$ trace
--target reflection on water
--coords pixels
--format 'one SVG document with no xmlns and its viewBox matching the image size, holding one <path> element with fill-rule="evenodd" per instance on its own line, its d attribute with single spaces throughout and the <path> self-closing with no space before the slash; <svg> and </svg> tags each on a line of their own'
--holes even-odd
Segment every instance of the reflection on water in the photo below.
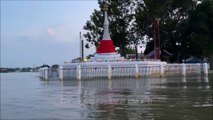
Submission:
<svg viewBox="0 0 213 120">
<path fill-rule="evenodd" d="M 110 80 L 104 79 L 85 80 L 81 81 L 73 80 L 66 80 L 62 81 L 58 80 L 43 81 L 38 79 L 35 74 L 29 73 L 18 73 L 14 74 L 9 73 L 5 74 L 2 74 L 1 85 L 1 118 L 4 119 L 76 119 L 121 119 L 119 120 L 128 119 L 159 119 L 166 120 L 164 119 L 195 120 L 211 120 L 213 117 L 212 112 L 213 108 L 212 93 L 213 93 L 212 86 L 213 76 L 205 77 L 201 76 L 185 77 L 153 78 L 142 78 L 138 79 L 124 78 Z"/>
</svg>

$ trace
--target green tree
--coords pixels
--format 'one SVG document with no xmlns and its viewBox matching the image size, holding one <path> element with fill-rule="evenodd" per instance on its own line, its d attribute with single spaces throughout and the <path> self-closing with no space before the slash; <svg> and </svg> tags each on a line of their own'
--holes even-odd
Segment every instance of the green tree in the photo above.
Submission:
<svg viewBox="0 0 213 120">
<path fill-rule="evenodd" d="M 95 9 L 91 16 L 90 15 L 90 20 L 87 21 L 85 27 L 84 25 L 83 29 L 88 31 L 83 35 L 86 39 L 87 43 L 85 45 L 86 48 L 89 48 L 94 45 L 94 46 L 98 47 L 98 44 L 101 39 L 103 35 L 102 36 L 103 29 L 103 25 L 102 25 L 104 20 L 103 19 L 102 12 L 98 10 Z"/>
<path fill-rule="evenodd" d="M 206 56 L 210 56 L 213 52 L 212 48 L 213 32 L 212 4 L 213 4 L 212 0 L 146 0 L 142 1 L 140 0 L 106 0 L 109 4 L 109 10 L 108 12 L 110 24 L 110 28 L 111 37 L 116 47 L 120 47 L 120 51 L 124 56 L 127 50 L 132 44 L 137 52 L 137 44 L 141 41 L 143 41 L 144 36 L 148 36 L 147 45 L 145 53 L 148 53 L 154 49 L 155 31 L 154 27 L 156 18 L 160 18 L 160 31 L 161 49 L 165 49 L 170 52 L 174 54 L 173 62 L 181 62 L 181 58 L 187 58 L 187 56 L 191 55 L 199 57 Z M 83 28 L 88 31 L 84 36 L 87 41 L 86 47 L 88 48 L 92 45 L 98 46 L 99 41 L 102 39 L 103 29 L 103 12 L 99 10 L 94 10 L 93 14 L 92 14 L 90 19 Z"/>
<path fill-rule="evenodd" d="M 213 51 L 213 14 L 213 1 L 211 0 L 206 0 L 199 4 L 195 10 L 190 13 L 189 20 L 189 25 L 188 29 L 190 32 L 189 36 L 190 36 L 191 40 L 190 38 L 191 41 L 189 41 L 191 44 L 196 46 L 196 47 L 201 49 L 200 53 L 196 55 L 201 56 L 203 55 L 206 56 L 212 55 Z"/>
<path fill-rule="evenodd" d="M 160 30 L 161 50 L 165 49 L 174 54 L 175 54 L 173 59 L 172 61 L 180 62 L 181 58 L 184 58 L 182 57 L 187 55 L 185 51 L 188 45 L 187 44 L 188 38 L 185 36 L 187 36 L 186 31 L 187 31 L 188 17 L 190 12 L 195 9 L 197 1 L 189 0 L 173 0 L 163 1 L 159 0 L 157 6 L 161 6 L 160 8 L 154 7 L 156 3 L 152 3 L 155 1 L 149 1 L 145 4 L 150 4 L 152 5 L 147 5 L 151 8 L 156 9 L 151 12 L 153 14 L 148 20 L 149 11 L 146 15 L 145 12 L 143 13 L 144 15 L 142 23 L 143 25 L 143 20 L 146 24 L 148 23 L 149 25 L 146 33 L 152 38 L 147 45 L 147 50 L 146 48 L 145 54 L 149 53 L 150 51 L 154 49 L 154 42 L 152 41 L 154 38 L 153 28 L 150 21 L 153 21 L 154 17 L 151 17 L 153 16 L 157 16 L 161 18 L 160 23 Z M 157 12 L 154 11 L 158 10 L 157 11 Z"/>
<path fill-rule="evenodd" d="M 210 67 L 210 69 L 213 69 L 213 29 L 213 0 L 206 0 L 204 1 L 196 7 L 196 9 L 190 13 L 189 20 L 188 29 L 189 33 L 188 37 L 190 38 L 188 42 L 193 49 L 191 49 L 196 51 L 196 53 L 190 50 L 190 54 L 195 55 L 202 58 L 205 57 L 209 57 Z"/>
<path fill-rule="evenodd" d="M 164 24 L 162 27 L 161 35 L 162 43 L 162 48 L 167 50 L 174 54 L 173 62 L 181 62 L 181 59 L 186 57 L 188 55 L 187 50 L 188 52 L 188 47 L 187 26 L 189 17 L 189 13 L 195 9 L 197 2 L 198 1 L 190 0 L 173 0 L 173 1 L 169 7 L 169 8 L 165 16 L 166 16 L 164 20 Z"/>
<path fill-rule="evenodd" d="M 145 0 L 143 1 L 138 1 L 138 6 L 136 12 L 136 28 L 138 32 L 141 36 L 148 35 L 149 40 L 148 38 L 147 42 L 149 43 L 145 52 L 146 53 L 148 53 L 154 49 L 154 41 L 156 37 L 155 38 L 156 33 L 155 29 L 156 19 L 160 19 L 160 25 L 161 27 L 164 20 L 164 16 L 167 10 L 168 10 L 168 6 L 171 4 L 172 0 Z"/>
</svg>

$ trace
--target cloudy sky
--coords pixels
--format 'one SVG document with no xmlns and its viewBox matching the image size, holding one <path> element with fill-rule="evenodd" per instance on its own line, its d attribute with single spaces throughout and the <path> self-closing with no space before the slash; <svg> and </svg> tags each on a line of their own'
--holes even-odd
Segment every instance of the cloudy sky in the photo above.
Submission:
<svg viewBox="0 0 213 120">
<path fill-rule="evenodd" d="M 79 31 L 83 32 L 83 26 L 85 25 L 86 21 L 90 19 L 90 16 L 95 9 L 99 9 L 98 5 L 96 0 L 66 0 L 60 1 L 55 0 L 51 1 L 47 0 L 43 1 L 37 0 L 26 0 L 22 1 L 1 1 L 1 67 L 28 67 L 39 66 L 43 64 L 51 65 L 57 63 L 55 64 L 60 64 L 65 61 L 69 61 L 74 58 L 79 57 Z M 94 48 L 85 50 L 86 55 L 95 52 Z"/>
</svg>

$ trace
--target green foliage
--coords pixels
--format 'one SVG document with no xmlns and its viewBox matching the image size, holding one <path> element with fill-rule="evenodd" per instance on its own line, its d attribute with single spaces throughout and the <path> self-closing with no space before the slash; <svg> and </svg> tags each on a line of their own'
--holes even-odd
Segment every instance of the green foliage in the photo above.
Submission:
<svg viewBox="0 0 213 120">
<path fill-rule="evenodd" d="M 4 68 L 4 70 L 0 70 L 0 74 L 2 72 L 31 72 L 32 68 L 30 67 L 25 67 L 23 68 Z"/>
<path fill-rule="evenodd" d="M 54 66 L 53 64 L 51 68 L 59 68 L 59 65 L 58 64 L 54 64 Z"/>
<path fill-rule="evenodd" d="M 28 67 L 26 68 L 21 68 L 20 72 L 30 72 L 32 68 Z"/>
<path fill-rule="evenodd" d="M 190 33 L 189 35 L 191 39 L 190 44 L 193 45 L 193 44 L 200 48 L 200 56 L 203 55 L 208 56 L 212 54 L 213 54 L 213 17 L 213 1 L 211 0 L 206 0 L 204 1 L 196 7 L 196 9 L 190 13 L 190 15 L 188 27 L 188 31 L 190 31 Z"/>
<path fill-rule="evenodd" d="M 160 18 L 160 31 L 161 49 L 165 49 L 171 53 L 175 54 L 173 58 L 174 62 L 179 62 L 180 59 L 185 58 L 192 55 L 198 57 L 210 56 L 213 52 L 213 0 L 142 0 L 106 0 L 109 4 L 109 10 L 108 12 L 110 24 L 110 29 L 111 37 L 114 42 L 115 46 L 120 48 L 120 51 L 124 56 L 127 51 L 128 46 L 133 45 L 136 51 L 139 41 L 144 41 L 143 37 L 148 36 L 146 49 L 145 53 L 148 53 L 154 49 L 154 26 L 156 18 Z M 87 45 L 88 49 L 92 45 L 98 46 L 98 44 L 102 37 L 103 31 L 103 12 L 99 10 L 94 10 L 90 20 L 85 24 L 84 29 L 88 31 L 84 36 L 88 42 Z"/>
<path fill-rule="evenodd" d="M 49 67 L 51 66 L 44 64 L 41 66 L 40 67 L 40 68 L 45 67 L 51 68 Z"/>
<path fill-rule="evenodd" d="M 85 26 L 83 27 L 86 31 L 87 29 L 87 33 L 83 35 L 85 37 L 87 42 L 85 46 L 86 48 L 90 48 L 91 45 L 95 45 L 96 47 L 98 46 L 98 42 L 99 42 L 102 36 L 102 33 L 103 29 L 102 24 L 104 20 L 103 19 L 102 12 L 97 10 L 94 10 L 94 12 L 90 17 L 91 21 L 87 21 Z"/>
</svg>

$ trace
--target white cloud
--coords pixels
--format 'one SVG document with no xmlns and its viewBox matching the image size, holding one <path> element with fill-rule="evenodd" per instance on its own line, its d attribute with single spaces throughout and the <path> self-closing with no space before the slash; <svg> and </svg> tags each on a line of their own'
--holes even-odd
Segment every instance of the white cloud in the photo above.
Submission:
<svg viewBox="0 0 213 120">
<path fill-rule="evenodd" d="M 45 31 L 47 35 L 51 37 L 55 37 L 56 35 L 56 33 L 53 28 L 47 28 L 47 30 Z"/>
<path fill-rule="evenodd" d="M 58 63 L 70 60 L 79 56 L 79 32 L 82 31 L 84 25 L 92 12 L 94 8 L 98 8 L 98 5 L 96 1 L 91 2 L 87 2 L 83 1 L 82 2 L 76 1 L 67 2 L 61 1 L 63 2 L 40 2 L 36 3 L 28 2 L 8 2 L 4 3 L 2 12 L 2 22 L 4 23 L 1 27 L 1 65 L 6 66 L 21 66 L 40 65 L 44 63 L 50 64 L 54 63 Z M 91 50 L 85 49 L 85 54 L 93 53 L 94 50 L 90 49 Z"/>
<path fill-rule="evenodd" d="M 78 42 L 79 36 L 78 38 L 80 30 L 79 32 L 74 28 L 76 27 L 73 27 L 69 24 L 56 24 L 54 25 L 49 26 L 46 28 L 44 28 L 44 33 L 40 33 L 41 35 L 41 39 L 49 40 L 53 40 L 57 42 Z"/>
</svg>

